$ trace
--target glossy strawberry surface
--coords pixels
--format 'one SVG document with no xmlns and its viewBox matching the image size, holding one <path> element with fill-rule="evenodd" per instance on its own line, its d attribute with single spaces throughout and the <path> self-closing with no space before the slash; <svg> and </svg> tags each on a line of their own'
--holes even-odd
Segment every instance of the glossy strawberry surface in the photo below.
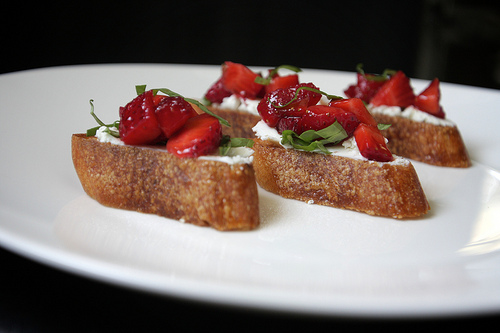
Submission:
<svg viewBox="0 0 500 333">
<path fill-rule="evenodd" d="M 377 122 L 369 112 L 366 107 L 362 100 L 358 98 L 351 98 L 347 99 L 334 99 L 329 102 L 329 105 L 332 106 L 343 109 L 344 110 L 353 113 L 360 122 L 373 126 L 377 126 Z"/>
<path fill-rule="evenodd" d="M 142 92 L 124 107 L 119 107 L 120 123 L 119 132 L 121 140 L 126 144 L 133 145 L 144 145 L 157 144 L 167 140 L 166 149 L 179 157 L 195 157 L 212 153 L 218 148 L 222 138 L 222 127 L 219 119 L 206 113 L 198 114 L 190 103 L 180 96 L 169 96 L 156 94 L 153 90 Z"/>
<path fill-rule="evenodd" d="M 320 100 L 322 95 L 317 92 L 300 88 L 308 88 L 316 90 L 319 90 L 313 83 L 301 83 L 300 84 L 284 89 L 280 88 L 269 93 L 264 96 L 258 105 L 257 109 L 261 117 L 268 126 L 275 127 L 281 118 L 290 117 L 300 117 L 305 113 L 308 106 L 316 105 Z"/>
<path fill-rule="evenodd" d="M 159 102 L 155 110 L 155 112 L 159 126 L 165 139 L 169 138 L 185 124 L 188 119 L 197 115 L 197 113 L 191 105 L 181 97 L 172 97 L 166 96 Z"/>
<path fill-rule="evenodd" d="M 415 99 L 414 106 L 420 110 L 428 113 L 440 118 L 445 118 L 445 114 L 440 104 L 440 96 L 439 81 L 436 77 L 423 92 L 417 95 Z"/>
<path fill-rule="evenodd" d="M 283 76 L 275 75 L 271 80 L 269 84 L 265 86 L 265 93 L 269 93 L 275 90 L 280 89 L 285 89 L 289 87 L 295 86 L 299 84 L 299 76 L 296 74 L 291 74 Z"/>
<path fill-rule="evenodd" d="M 301 117 L 287 117 L 281 118 L 276 128 L 280 134 L 285 130 L 292 130 L 299 135 L 308 130 L 318 131 L 327 127 L 338 121 L 350 137 L 360 122 L 353 113 L 342 109 L 325 105 L 312 105 L 314 106 L 309 106 Z"/>
<path fill-rule="evenodd" d="M 167 141 L 166 147 L 169 152 L 182 158 L 187 157 L 196 157 L 212 153 L 218 149 L 222 138 L 222 127 L 218 119 L 208 114 L 201 114 L 188 119 L 184 126 L 173 136 Z"/>
<path fill-rule="evenodd" d="M 411 87 L 409 78 L 401 71 L 399 71 L 380 87 L 371 100 L 370 103 L 375 106 L 379 106 L 383 105 L 390 106 L 398 106 L 402 108 L 406 108 L 414 103 L 415 97 L 412 87 Z"/>
<path fill-rule="evenodd" d="M 206 93 L 204 97 L 205 99 L 211 103 L 215 103 L 219 104 L 222 103 L 224 98 L 231 96 L 231 92 L 225 88 L 221 77 L 212 85 Z"/>
<path fill-rule="evenodd" d="M 299 84 L 299 77 L 297 74 L 281 75 L 275 70 L 269 70 L 266 79 L 262 78 L 260 74 L 253 71 L 243 64 L 227 61 L 222 64 L 222 72 L 221 76 L 216 82 L 212 84 L 204 95 L 204 99 L 210 103 L 214 103 L 218 104 L 222 103 L 224 98 L 228 97 L 234 94 L 239 97 L 251 99 L 261 99 L 265 94 L 281 88 L 287 88 Z M 260 82 L 256 82 L 257 77 L 264 80 Z"/>
<path fill-rule="evenodd" d="M 242 64 L 226 61 L 222 67 L 222 83 L 225 88 L 226 89 L 233 94 L 246 98 L 255 99 L 261 92 L 264 87 L 255 81 L 258 75 L 250 69 Z"/>
<path fill-rule="evenodd" d="M 319 88 L 311 83 L 304 83 L 285 89 L 278 89 L 270 93 L 266 94 L 258 106 L 259 113 L 268 126 L 273 127 L 280 133 L 291 129 L 297 136 L 309 130 L 319 131 L 328 127 L 336 122 L 340 124 L 347 134 L 347 138 L 354 136 L 361 154 L 368 159 L 384 162 L 390 161 L 394 158 L 386 146 L 385 139 L 378 128 L 378 124 L 368 111 L 364 102 L 359 98 L 338 99 L 334 98 L 327 105 L 319 104 L 322 94 L 318 92 Z M 315 90 L 300 89 L 300 87 L 305 87 Z"/>
<path fill-rule="evenodd" d="M 119 112 L 120 119 L 119 132 L 121 140 L 126 144 L 134 145 L 147 144 L 153 142 L 159 138 L 161 134 L 161 130 L 158 123 L 155 113 L 156 106 L 153 99 L 154 97 L 152 91 L 146 91 L 135 98 L 124 107 L 120 107 Z"/>
<path fill-rule="evenodd" d="M 358 98 L 362 100 L 367 103 L 371 102 L 370 101 L 377 92 L 384 84 L 387 80 L 387 78 L 378 75 L 372 74 L 367 74 L 357 73 L 357 83 L 348 87 L 344 92 L 347 97 L 352 98 Z"/>
<path fill-rule="evenodd" d="M 355 129 L 360 123 L 360 121 L 353 112 L 347 111 L 341 108 L 333 106 L 319 105 L 311 106 L 307 109 L 306 117 L 305 115 L 304 119 L 306 124 L 306 129 L 312 129 L 317 131 L 321 129 L 329 126 L 336 121 L 343 127 L 349 137 L 353 135 Z M 309 121 L 308 122 L 309 118 L 316 119 L 315 121 Z"/>
<path fill-rule="evenodd" d="M 388 162 L 393 160 L 394 158 L 391 153 L 387 147 L 384 136 L 380 132 L 377 127 L 376 127 L 361 123 L 355 130 L 354 133 L 355 140 L 359 150 L 362 156 L 370 160 L 373 160 L 381 162 Z"/>
</svg>

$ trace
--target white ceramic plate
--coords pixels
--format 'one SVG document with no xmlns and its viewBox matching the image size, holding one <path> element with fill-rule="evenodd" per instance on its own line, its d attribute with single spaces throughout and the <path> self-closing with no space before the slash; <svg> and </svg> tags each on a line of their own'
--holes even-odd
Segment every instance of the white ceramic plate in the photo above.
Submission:
<svg viewBox="0 0 500 333">
<path fill-rule="evenodd" d="M 0 245 L 43 263 L 92 278 L 151 292 L 225 304 L 319 314 L 398 317 L 482 313 L 500 310 L 500 178 L 499 91 L 447 84 L 442 85 L 443 103 L 449 117 L 458 124 L 475 164 L 469 170 L 442 168 L 414 163 L 433 211 L 423 219 L 398 221 L 287 200 L 260 190 L 262 224 L 256 231 L 223 233 L 162 218 L 103 207 L 85 195 L 73 169 L 70 152 L 70 136 L 95 125 L 90 112 L 89 100 L 94 99 L 96 113 L 106 122 L 116 121 L 119 107 L 134 97 L 136 84 L 146 84 L 151 88 L 167 87 L 189 97 L 200 97 L 220 73 L 218 66 L 154 65 L 97 65 L 39 69 L 0 76 L 1 118 L 0 123 Z M 323 90 L 333 94 L 341 94 L 343 89 L 355 80 L 355 74 L 330 71 L 304 70 L 300 80 L 314 82 Z M 420 91 L 427 82 L 413 80 L 415 90 Z"/>
</svg>

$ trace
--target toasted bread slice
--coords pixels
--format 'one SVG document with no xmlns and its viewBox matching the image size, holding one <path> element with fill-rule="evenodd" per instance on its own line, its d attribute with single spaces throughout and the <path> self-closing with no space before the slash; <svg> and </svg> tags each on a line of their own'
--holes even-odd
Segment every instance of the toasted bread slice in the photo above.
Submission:
<svg viewBox="0 0 500 333">
<path fill-rule="evenodd" d="M 257 122 L 261 120 L 260 116 L 253 113 L 248 112 L 235 109 L 231 109 L 221 108 L 213 106 L 209 106 L 208 109 L 217 115 L 227 120 L 231 125 L 231 127 L 223 127 L 223 134 L 228 135 L 234 138 L 254 138 L 255 134 L 252 129 L 257 123 Z"/>
<path fill-rule="evenodd" d="M 230 230 L 254 230 L 259 224 L 258 192 L 253 168 L 251 164 L 229 164 L 219 161 L 196 158 L 179 158 L 158 147 L 118 145 L 100 142 L 96 137 L 88 137 L 84 134 L 73 134 L 72 139 L 72 157 L 77 174 L 86 193 L 92 198 L 106 206 L 158 215 L 202 226 L 209 226 L 221 231 Z"/>
<path fill-rule="evenodd" d="M 307 202 L 366 213 L 370 215 L 381 216 L 401 219 L 417 217 L 426 213 L 430 208 L 416 173 L 412 164 L 407 160 L 399 158 L 396 162 L 384 163 L 333 155 L 328 155 L 285 148 L 274 141 L 268 140 L 255 139 L 253 164 L 257 181 L 260 186 L 266 190 L 286 198 Z"/>
<path fill-rule="evenodd" d="M 402 117 L 383 114 L 374 112 L 372 115 L 378 123 L 387 124 L 392 124 L 389 128 L 382 131 L 383 134 L 388 140 L 387 146 L 392 153 L 425 163 L 438 166 L 465 168 L 471 166 L 471 162 L 468 155 L 467 150 L 457 127 L 455 126 L 447 126 L 415 121 Z"/>
</svg>

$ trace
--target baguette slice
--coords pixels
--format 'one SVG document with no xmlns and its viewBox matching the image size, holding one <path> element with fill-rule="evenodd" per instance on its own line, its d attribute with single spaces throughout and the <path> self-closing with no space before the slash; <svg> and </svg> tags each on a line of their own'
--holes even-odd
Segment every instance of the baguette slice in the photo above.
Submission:
<svg viewBox="0 0 500 333">
<path fill-rule="evenodd" d="M 254 138 L 255 134 L 252 129 L 261 119 L 260 116 L 252 113 L 235 109 L 230 109 L 217 107 L 213 106 L 209 106 L 208 109 L 217 115 L 227 120 L 231 125 L 231 127 L 224 126 L 222 130 L 224 135 L 228 135 L 234 138 Z"/>
<path fill-rule="evenodd" d="M 464 168 L 470 167 L 471 163 L 466 148 L 459 131 L 456 126 L 446 126 L 414 121 L 406 118 L 373 112 L 372 115 L 378 123 L 391 124 L 389 128 L 381 132 L 388 140 L 387 146 L 392 153 L 425 163 L 438 166 Z"/>
<path fill-rule="evenodd" d="M 158 147 L 118 145 L 100 142 L 94 137 L 88 137 L 84 134 L 72 134 L 72 155 L 74 166 L 83 188 L 89 196 L 105 206 L 154 214 L 202 226 L 209 226 L 221 231 L 232 230 L 254 230 L 259 224 L 259 212 L 257 188 L 253 167 L 249 164 L 229 164 L 218 161 L 190 158 L 181 159 Z"/>
<path fill-rule="evenodd" d="M 408 160 L 400 159 L 402 163 L 382 163 L 339 156 L 308 152 L 285 148 L 271 140 L 254 139 L 254 154 L 253 163 L 257 182 L 263 189 L 286 198 L 323 205 L 366 213 L 370 215 L 389 217 L 398 219 L 418 217 L 426 213 L 430 208 L 413 165 Z"/>
</svg>

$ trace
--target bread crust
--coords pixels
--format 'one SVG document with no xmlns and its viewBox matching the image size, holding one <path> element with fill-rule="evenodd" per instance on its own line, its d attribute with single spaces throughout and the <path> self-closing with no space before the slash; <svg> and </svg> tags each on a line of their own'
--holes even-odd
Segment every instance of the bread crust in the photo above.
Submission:
<svg viewBox="0 0 500 333">
<path fill-rule="evenodd" d="M 366 213 L 370 215 L 388 217 L 400 219 L 417 217 L 426 213 L 430 208 L 413 165 L 409 162 L 404 165 L 388 163 L 381 163 L 338 156 L 287 149 L 272 141 L 255 139 L 253 163 L 257 182 L 264 189 L 283 197 L 323 205 Z"/>
<path fill-rule="evenodd" d="M 382 131 L 383 135 L 388 139 L 388 148 L 394 154 L 432 165 L 448 167 L 466 168 L 471 166 L 471 162 L 467 150 L 457 127 L 455 126 L 444 126 L 415 121 L 402 117 L 386 115 L 378 113 L 373 113 L 374 118 L 379 123 L 392 125 L 387 129 Z"/>
<path fill-rule="evenodd" d="M 257 187 L 252 164 L 239 164 L 231 165 L 223 162 L 191 158 L 179 158 L 169 153 L 164 149 L 103 143 L 99 142 L 96 137 L 88 137 L 84 134 L 72 134 L 72 157 L 75 168 L 83 188 L 88 195 L 105 206 L 158 215 L 202 226 L 209 226 L 221 231 L 234 230 L 249 230 L 257 228 L 260 223 Z"/>
<path fill-rule="evenodd" d="M 223 134 L 228 135 L 233 138 L 254 138 L 255 134 L 252 129 L 257 123 L 257 122 L 261 120 L 261 116 L 247 112 L 238 110 L 217 108 L 218 107 L 209 106 L 208 109 L 217 115 L 227 120 L 231 125 L 231 127 L 223 126 Z"/>
</svg>

